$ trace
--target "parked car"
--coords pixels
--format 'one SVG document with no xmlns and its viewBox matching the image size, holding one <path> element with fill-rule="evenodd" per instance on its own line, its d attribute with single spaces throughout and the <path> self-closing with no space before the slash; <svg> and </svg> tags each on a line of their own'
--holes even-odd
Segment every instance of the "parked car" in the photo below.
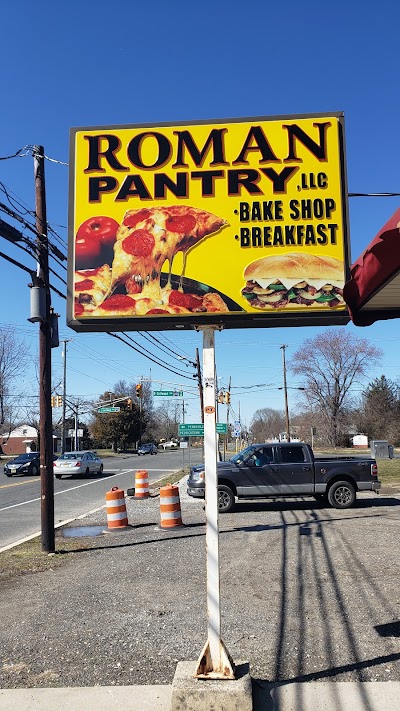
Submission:
<svg viewBox="0 0 400 711">
<path fill-rule="evenodd" d="M 81 475 L 88 476 L 94 473 L 102 473 L 104 466 L 101 458 L 91 451 L 76 451 L 74 452 L 66 452 L 59 457 L 54 463 L 54 474 L 57 479 L 61 479 L 62 475 Z"/>
<path fill-rule="evenodd" d="M 137 449 L 137 453 L 139 456 L 142 455 L 149 454 L 153 455 L 158 453 L 157 446 L 153 443 L 144 443 L 146 444 L 141 444 Z"/>
<path fill-rule="evenodd" d="M 171 441 L 161 442 L 159 445 L 159 447 L 165 449 L 163 450 L 170 449 L 174 449 L 179 447 L 177 446 L 179 446 L 177 442 L 170 440 Z"/>
<path fill-rule="evenodd" d="M 310 446 L 304 443 L 275 443 L 273 444 L 255 444 L 248 447 L 225 462 L 217 462 L 218 488 L 218 505 L 220 513 L 227 513 L 233 509 L 236 499 L 312 496 L 317 500 L 339 509 L 346 509 L 354 504 L 357 491 L 379 491 L 381 484 L 377 477 L 377 465 L 374 459 L 358 457 L 326 457 L 316 458 Z M 205 471 L 204 464 L 192 467 L 188 480 L 187 491 L 190 496 L 205 498 Z"/>
<path fill-rule="evenodd" d="M 40 456 L 39 452 L 28 452 L 19 455 L 13 460 L 5 464 L 4 469 L 4 473 L 8 478 L 16 474 L 24 474 L 39 475 L 40 471 Z"/>
</svg>

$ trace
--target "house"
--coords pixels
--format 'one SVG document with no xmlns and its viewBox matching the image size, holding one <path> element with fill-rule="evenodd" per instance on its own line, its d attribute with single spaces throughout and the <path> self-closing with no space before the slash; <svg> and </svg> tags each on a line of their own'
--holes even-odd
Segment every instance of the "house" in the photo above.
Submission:
<svg viewBox="0 0 400 711">
<path fill-rule="evenodd" d="M 39 438 L 38 435 L 38 429 L 29 425 L 23 424 L 8 433 L 0 434 L 0 445 L 4 455 L 7 456 L 15 456 L 26 452 L 37 451 Z M 53 434 L 53 451 L 57 451 L 57 436 Z"/>
</svg>

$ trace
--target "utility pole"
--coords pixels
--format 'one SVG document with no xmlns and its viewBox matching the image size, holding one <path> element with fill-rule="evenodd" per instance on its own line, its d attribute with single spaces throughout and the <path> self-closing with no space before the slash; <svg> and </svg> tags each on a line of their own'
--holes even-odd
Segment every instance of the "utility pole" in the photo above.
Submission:
<svg viewBox="0 0 400 711">
<path fill-rule="evenodd" d="M 61 341 L 64 345 L 63 352 L 63 391 L 62 414 L 62 443 L 61 441 L 62 453 L 66 452 L 65 451 L 65 446 L 66 442 L 65 431 L 66 407 L 66 368 L 67 348 L 67 344 L 71 339 L 64 339 Z"/>
<path fill-rule="evenodd" d="M 230 403 L 231 381 L 231 375 L 229 378 L 228 390 L 227 391 L 229 394 L 227 401 L 226 421 L 227 429 L 227 433 L 225 437 L 224 438 L 224 461 L 226 461 L 226 457 L 227 443 L 229 436 L 229 417 Z"/>
<path fill-rule="evenodd" d="M 288 443 L 291 441 L 290 436 L 289 409 L 288 404 L 287 383 L 286 378 L 286 368 L 285 351 L 288 346 L 287 345 L 283 345 L 280 347 L 282 351 L 283 365 L 283 376 L 284 386 L 285 406 L 286 428 L 287 438 Z"/>
<path fill-rule="evenodd" d="M 201 372 L 200 364 L 199 351 L 197 347 L 196 350 L 196 355 L 197 375 L 198 383 L 200 399 L 201 415 L 201 420 L 203 424 L 204 422 L 204 405 L 203 386 Z"/>
<path fill-rule="evenodd" d="M 44 163 L 44 147 L 35 145 L 33 150 L 34 164 L 35 201 L 38 259 L 39 271 L 37 280 L 45 293 L 45 309 L 44 320 L 40 323 L 39 338 L 39 385 L 40 419 L 39 429 L 40 445 L 41 503 L 41 526 L 42 550 L 49 553 L 55 551 L 54 512 L 53 436 L 52 427 L 51 392 L 51 333 L 50 312 L 51 302 L 50 297 L 47 224 Z"/>
</svg>

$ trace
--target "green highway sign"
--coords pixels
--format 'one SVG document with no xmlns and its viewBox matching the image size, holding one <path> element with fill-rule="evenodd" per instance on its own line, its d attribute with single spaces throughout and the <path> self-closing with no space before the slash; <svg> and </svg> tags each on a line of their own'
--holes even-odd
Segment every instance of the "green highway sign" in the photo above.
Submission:
<svg viewBox="0 0 400 711">
<path fill-rule="evenodd" d="M 178 435 L 181 437 L 188 437 L 192 436 L 197 437 L 204 437 L 204 425 L 201 423 L 187 423 L 183 424 L 178 424 Z M 216 432 L 219 434 L 227 434 L 227 423 L 216 423 Z"/>
<path fill-rule="evenodd" d="M 102 407 L 98 409 L 98 412 L 101 413 L 120 412 L 121 407 L 113 407 L 109 406 L 111 407 Z"/>
<path fill-rule="evenodd" d="M 183 396 L 183 391 L 178 391 L 166 390 L 168 391 L 160 390 L 156 390 L 158 391 L 153 391 L 153 395 L 156 396 L 168 396 L 172 397 L 173 396 Z"/>
</svg>

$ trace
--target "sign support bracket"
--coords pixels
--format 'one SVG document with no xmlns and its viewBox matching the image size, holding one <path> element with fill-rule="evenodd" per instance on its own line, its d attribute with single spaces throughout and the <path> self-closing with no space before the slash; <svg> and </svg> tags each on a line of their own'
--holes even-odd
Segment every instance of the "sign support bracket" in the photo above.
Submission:
<svg viewBox="0 0 400 711">
<path fill-rule="evenodd" d="M 218 508 L 217 451 L 216 417 L 215 404 L 215 330 L 220 330 L 219 326 L 212 326 L 197 329 L 203 331 L 204 425 L 206 520 L 206 550 L 207 586 L 208 638 L 197 662 L 195 677 L 207 679 L 235 679 L 234 664 L 221 638 L 219 543 Z"/>
</svg>

